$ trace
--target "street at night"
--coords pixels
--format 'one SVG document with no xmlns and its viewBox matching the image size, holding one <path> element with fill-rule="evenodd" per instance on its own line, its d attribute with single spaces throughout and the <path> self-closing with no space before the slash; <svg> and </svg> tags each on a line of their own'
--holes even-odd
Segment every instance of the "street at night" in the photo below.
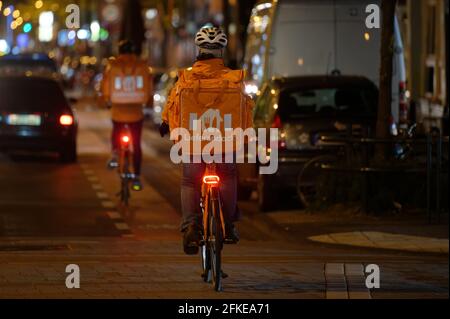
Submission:
<svg viewBox="0 0 450 319">
<path fill-rule="evenodd" d="M 301 216 L 302 212 L 292 207 L 262 216 L 258 214 L 255 200 L 241 203 L 245 216 L 239 223 L 242 243 L 226 246 L 224 252 L 225 270 L 229 276 L 224 282 L 226 290 L 218 296 L 200 280 L 199 256 L 184 256 L 181 249 L 179 226 L 179 190 L 180 170 L 172 163 L 167 154 L 172 142 L 160 138 L 155 131 L 148 128 L 144 130 L 144 190 L 140 193 L 132 193 L 132 207 L 136 219 L 130 224 L 116 218 L 117 174 L 105 169 L 109 149 L 107 142 L 110 129 L 107 112 L 86 104 L 77 108 L 80 122 L 79 143 L 79 163 L 62 166 L 50 155 L 28 156 L 17 154 L 1 157 L 2 184 L 0 203 L 2 211 L 1 236 L 1 296 L 9 298 L 184 298 L 188 295 L 195 298 L 448 298 L 448 244 L 434 241 L 413 243 L 417 251 L 408 251 L 408 244 L 395 250 L 313 243 L 308 237 L 333 233 L 372 231 L 385 233 L 400 232 L 406 235 L 444 238 L 448 235 L 446 226 L 423 226 L 423 220 L 407 224 L 398 219 L 388 221 L 359 217 L 360 221 L 340 220 L 330 214 Z M 382 275 L 382 288 L 370 291 L 365 286 L 364 266 L 373 263 L 379 264 Z M 65 287 L 66 266 L 75 263 L 80 265 L 82 281 L 80 289 L 70 290 Z M 350 242 L 358 243 L 358 236 Z"/>
<path fill-rule="evenodd" d="M 449 299 L 448 157 L 448 0 L 313 1 L 157 0 L 100 0 L 96 1 L 0 0 L 0 299 L 163 299 L 173 300 L 166 310 L 157 302 L 150 304 L 166 313 L 205 318 L 249 313 L 278 319 L 278 309 L 270 303 L 290 299 L 284 311 L 301 308 L 300 299 L 378 299 L 385 299 Z M 220 315 L 202 304 L 218 299 L 225 308 Z"/>
</svg>

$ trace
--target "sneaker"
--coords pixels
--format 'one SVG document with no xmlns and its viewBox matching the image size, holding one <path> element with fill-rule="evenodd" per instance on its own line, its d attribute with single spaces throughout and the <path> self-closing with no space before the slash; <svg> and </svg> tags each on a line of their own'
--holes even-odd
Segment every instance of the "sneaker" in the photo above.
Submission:
<svg viewBox="0 0 450 319">
<path fill-rule="evenodd" d="M 142 188 L 142 184 L 139 177 L 140 176 L 135 176 L 135 177 L 132 182 L 132 189 L 135 191 L 141 191 L 143 187 Z"/>
<path fill-rule="evenodd" d="M 118 168 L 119 164 L 118 163 L 118 157 L 116 153 L 113 153 L 111 159 L 108 161 L 107 166 L 110 170 L 114 169 Z"/>
<path fill-rule="evenodd" d="M 198 253 L 199 247 L 199 243 L 201 240 L 201 236 L 199 228 L 195 225 L 191 225 L 184 231 L 183 240 L 183 244 L 184 252 L 188 255 L 194 255 Z"/>
<path fill-rule="evenodd" d="M 240 238 L 239 239 L 239 234 L 236 227 L 235 227 L 233 223 L 227 223 L 226 226 L 226 232 L 225 243 L 230 244 L 234 244 L 238 242 Z"/>
</svg>

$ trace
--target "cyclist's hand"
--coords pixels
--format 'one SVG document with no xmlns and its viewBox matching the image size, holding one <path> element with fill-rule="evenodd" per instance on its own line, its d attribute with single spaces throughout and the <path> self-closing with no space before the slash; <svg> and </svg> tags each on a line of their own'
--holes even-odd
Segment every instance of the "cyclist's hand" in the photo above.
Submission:
<svg viewBox="0 0 450 319">
<path fill-rule="evenodd" d="M 159 130 L 161 137 L 163 137 L 167 134 L 169 133 L 170 129 L 169 130 L 169 126 L 166 122 L 162 122 L 162 123 L 159 128 Z"/>
</svg>

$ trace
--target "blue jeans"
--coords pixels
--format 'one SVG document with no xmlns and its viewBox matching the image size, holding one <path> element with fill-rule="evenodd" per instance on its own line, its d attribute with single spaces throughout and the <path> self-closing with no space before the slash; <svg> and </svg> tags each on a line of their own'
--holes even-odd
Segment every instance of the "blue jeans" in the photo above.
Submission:
<svg viewBox="0 0 450 319">
<path fill-rule="evenodd" d="M 206 163 L 183 163 L 183 173 L 181 185 L 181 197 L 182 219 L 181 230 L 183 231 L 191 224 L 201 225 L 201 212 L 200 205 L 202 178 L 206 167 Z M 239 220 L 240 215 L 237 205 L 237 169 L 235 163 L 216 163 L 216 172 L 220 179 L 220 193 L 224 218 L 227 223 L 231 223 Z"/>
</svg>

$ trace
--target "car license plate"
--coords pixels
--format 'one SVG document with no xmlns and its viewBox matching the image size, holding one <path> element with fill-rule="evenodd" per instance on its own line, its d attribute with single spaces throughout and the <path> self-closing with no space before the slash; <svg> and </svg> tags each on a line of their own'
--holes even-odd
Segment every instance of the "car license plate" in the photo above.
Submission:
<svg viewBox="0 0 450 319">
<path fill-rule="evenodd" d="M 41 124 L 41 116 L 37 115 L 29 114 L 10 114 L 7 118 L 7 123 L 10 125 L 19 125 L 36 126 L 40 126 Z"/>
</svg>

